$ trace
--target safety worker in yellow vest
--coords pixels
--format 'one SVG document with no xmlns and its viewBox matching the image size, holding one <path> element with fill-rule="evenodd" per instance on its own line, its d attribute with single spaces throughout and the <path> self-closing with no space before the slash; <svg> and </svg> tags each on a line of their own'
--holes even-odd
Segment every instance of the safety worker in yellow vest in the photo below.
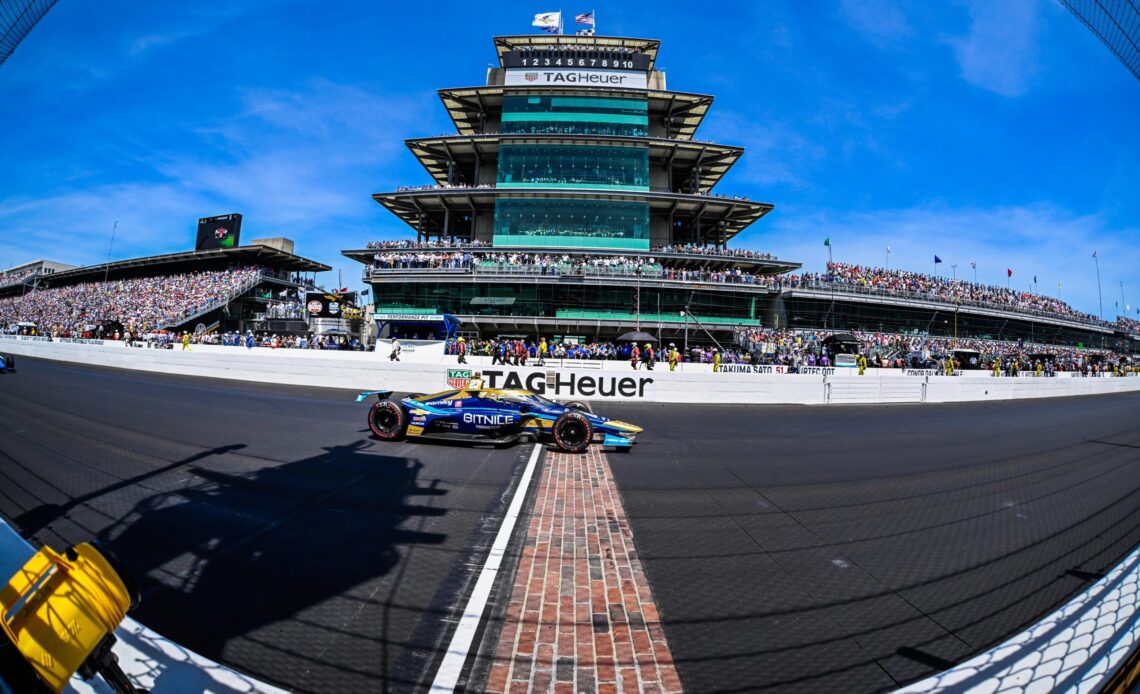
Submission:
<svg viewBox="0 0 1140 694">
<path fill-rule="evenodd" d="M 679 361 L 680 355 L 674 343 L 670 343 L 668 347 L 668 355 L 667 353 L 670 371 L 675 371 Z"/>
<path fill-rule="evenodd" d="M 865 371 L 867 367 L 867 358 L 862 354 L 858 354 L 856 361 L 858 369 L 858 375 L 861 376 L 865 375 Z"/>
<path fill-rule="evenodd" d="M 718 348 L 714 348 L 713 353 L 713 372 L 719 372 L 721 364 L 721 355 Z"/>
</svg>

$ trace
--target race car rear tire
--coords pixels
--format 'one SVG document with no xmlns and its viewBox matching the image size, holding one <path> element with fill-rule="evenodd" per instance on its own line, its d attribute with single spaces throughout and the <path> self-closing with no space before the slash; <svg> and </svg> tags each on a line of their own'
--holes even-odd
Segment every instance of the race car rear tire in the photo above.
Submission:
<svg viewBox="0 0 1140 694">
<path fill-rule="evenodd" d="M 4 370 L 15 371 L 15 364 L 14 357 L 8 353 L 3 355 L 4 366 Z"/>
<path fill-rule="evenodd" d="M 560 415 L 552 426 L 552 437 L 557 447 L 564 452 L 573 453 L 580 453 L 587 449 L 593 437 L 593 428 L 589 419 L 582 413 L 576 410 L 570 410 Z"/>
<path fill-rule="evenodd" d="M 583 412 L 589 412 L 590 410 L 588 406 L 585 402 L 579 401 L 570 401 L 564 404 L 571 409 Z"/>
<path fill-rule="evenodd" d="M 404 436 L 407 428 L 407 416 L 402 407 L 398 404 L 390 400 L 383 400 L 374 404 L 369 412 L 368 419 L 369 426 L 373 434 L 378 438 L 388 441 L 398 440 Z"/>
</svg>

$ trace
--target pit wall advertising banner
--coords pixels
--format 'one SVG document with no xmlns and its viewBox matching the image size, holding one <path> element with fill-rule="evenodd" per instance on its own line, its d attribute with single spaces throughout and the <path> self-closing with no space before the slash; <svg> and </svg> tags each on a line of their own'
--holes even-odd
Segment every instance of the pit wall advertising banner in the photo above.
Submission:
<svg viewBox="0 0 1140 694">
<path fill-rule="evenodd" d="M 647 89 L 647 74 L 638 72 L 625 72 L 610 70 L 527 68 L 506 69 L 505 86 L 516 86 L 604 87 L 638 89 Z"/>
</svg>

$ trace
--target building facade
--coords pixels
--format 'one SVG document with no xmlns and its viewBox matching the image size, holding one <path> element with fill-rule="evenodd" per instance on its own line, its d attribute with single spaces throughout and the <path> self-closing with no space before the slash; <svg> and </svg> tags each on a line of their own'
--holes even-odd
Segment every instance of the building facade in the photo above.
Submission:
<svg viewBox="0 0 1140 694">
<path fill-rule="evenodd" d="M 812 330 L 856 330 L 1095 347 L 1114 347 L 1123 337 L 1113 325 L 1067 315 L 835 284 L 824 278 L 787 277 L 801 265 L 768 253 L 730 248 L 734 237 L 773 210 L 773 204 L 718 192 L 717 185 L 744 154 L 743 148 L 695 138 L 713 102 L 713 96 L 667 89 L 665 72 L 657 67 L 658 40 L 592 36 L 535 35 L 494 38 L 497 64 L 487 69 L 485 85 L 438 90 L 456 133 L 405 140 L 432 182 L 374 194 L 374 199 L 408 226 L 408 237 L 341 252 L 363 264 L 380 329 L 405 336 L 439 336 L 431 320 L 401 320 L 401 316 L 456 316 L 467 336 L 608 341 L 632 329 L 651 332 L 663 341 L 731 341 L 741 331 L 755 327 Z"/>
<path fill-rule="evenodd" d="M 667 336 L 698 328 L 722 332 L 762 322 L 773 284 L 762 280 L 800 267 L 770 255 L 729 250 L 729 240 L 773 209 L 771 204 L 715 192 L 715 187 L 743 154 L 743 148 L 694 139 L 714 97 L 666 89 L 666 74 L 656 67 L 659 41 L 616 37 L 544 35 L 494 38 L 498 66 L 489 68 L 484 86 L 439 90 L 440 97 L 457 129 L 454 135 L 409 139 L 406 144 L 431 177 L 432 184 L 373 195 L 374 199 L 406 223 L 416 237 L 402 248 L 385 247 L 348 250 L 343 254 L 363 262 L 379 314 L 448 312 L 462 318 L 465 332 L 481 335 L 520 334 L 606 339 L 638 327 Z"/>
</svg>

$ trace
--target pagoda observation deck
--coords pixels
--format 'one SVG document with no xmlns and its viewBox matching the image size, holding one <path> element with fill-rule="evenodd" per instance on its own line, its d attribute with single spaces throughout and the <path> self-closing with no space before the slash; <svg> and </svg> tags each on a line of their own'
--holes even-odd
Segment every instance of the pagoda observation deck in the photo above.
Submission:
<svg viewBox="0 0 1140 694">
<path fill-rule="evenodd" d="M 374 194 L 373 198 L 416 232 L 413 240 L 374 243 L 341 252 L 364 265 L 364 280 L 372 285 L 378 316 L 453 313 L 477 334 L 548 329 L 563 335 L 609 335 L 634 325 L 651 305 L 656 322 L 683 331 L 686 311 L 701 312 L 701 321 L 724 331 L 757 324 L 782 287 L 780 276 L 801 266 L 766 252 L 728 248 L 728 242 L 774 209 L 772 204 L 738 193 L 720 192 L 721 183 L 745 154 L 743 147 L 700 140 L 696 136 L 714 101 L 711 95 L 670 90 L 658 64 L 659 40 L 623 37 L 540 35 L 495 37 L 496 63 L 487 69 L 484 85 L 439 89 L 439 96 L 456 129 L 453 134 L 410 137 L 404 143 L 426 172 L 428 181 Z"/>
</svg>

